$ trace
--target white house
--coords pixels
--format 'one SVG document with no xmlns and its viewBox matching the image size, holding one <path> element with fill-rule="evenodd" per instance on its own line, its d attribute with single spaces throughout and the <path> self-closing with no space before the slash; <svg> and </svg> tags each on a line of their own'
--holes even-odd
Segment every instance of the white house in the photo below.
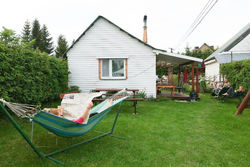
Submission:
<svg viewBox="0 0 250 167">
<path fill-rule="evenodd" d="M 166 51 L 157 49 L 147 44 L 147 39 L 144 35 L 144 42 L 130 34 L 124 30 L 102 16 L 98 16 L 91 25 L 87 28 L 67 51 L 68 65 L 70 73 L 69 78 L 69 85 L 78 85 L 83 92 L 88 92 L 93 89 L 98 88 L 124 88 L 144 90 L 148 97 L 156 97 L 156 55 L 162 55 L 169 56 Z M 175 61 L 182 63 L 193 61 L 195 60 L 187 56 L 179 55 L 179 57 L 177 56 Z M 144 34 L 146 34 L 146 20 L 144 16 Z M 176 56 L 170 55 L 171 60 Z M 200 63 L 203 60 L 197 59 Z"/>
<path fill-rule="evenodd" d="M 220 74 L 220 65 L 222 64 L 229 63 L 233 61 L 238 61 L 248 59 L 250 59 L 250 23 L 249 23 L 229 40 L 211 55 L 207 58 L 205 60 L 205 77 L 212 81 L 221 81 L 222 77 Z"/>
</svg>

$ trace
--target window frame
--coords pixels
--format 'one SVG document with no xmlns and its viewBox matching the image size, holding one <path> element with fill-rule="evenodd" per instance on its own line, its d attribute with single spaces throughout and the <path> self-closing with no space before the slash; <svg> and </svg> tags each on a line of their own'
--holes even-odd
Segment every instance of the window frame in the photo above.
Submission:
<svg viewBox="0 0 250 167">
<path fill-rule="evenodd" d="M 99 73 L 100 77 L 98 77 L 102 80 L 122 80 L 127 79 L 127 58 L 103 58 L 99 59 L 100 63 L 100 68 L 99 66 L 100 70 L 99 68 L 100 71 L 100 75 Z M 112 61 L 114 60 L 123 60 L 123 64 L 124 70 L 123 68 L 124 76 L 122 77 L 116 77 L 112 76 Z M 103 69 L 102 71 L 103 64 L 103 60 L 109 60 L 109 76 L 107 77 L 103 77 Z"/>
</svg>

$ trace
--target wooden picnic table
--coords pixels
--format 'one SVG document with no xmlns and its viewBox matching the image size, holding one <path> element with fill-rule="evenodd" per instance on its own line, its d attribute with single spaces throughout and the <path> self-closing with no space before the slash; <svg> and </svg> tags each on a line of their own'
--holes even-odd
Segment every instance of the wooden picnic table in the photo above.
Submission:
<svg viewBox="0 0 250 167">
<path fill-rule="evenodd" d="M 126 90 L 134 93 L 131 96 L 125 100 L 126 101 L 130 101 L 134 102 L 133 107 L 134 105 L 134 114 L 138 113 L 137 112 L 136 109 L 137 101 L 142 101 L 145 99 L 143 98 L 136 97 L 139 96 L 135 93 L 139 92 L 139 89 L 128 89 Z M 113 91 L 116 92 L 120 91 L 123 89 L 111 88 L 99 88 L 91 90 L 94 92 L 102 92 L 100 91 L 113 92 Z M 108 98 L 108 97 L 114 95 L 110 93 L 106 93 L 108 94 L 104 94 L 104 95 L 108 96 L 104 98 L 102 97 L 98 97 L 93 99 L 94 102 L 103 101 Z"/>
<path fill-rule="evenodd" d="M 156 94 L 157 96 L 158 89 L 161 88 L 168 88 L 172 89 L 171 95 L 174 96 L 175 92 L 175 86 L 173 85 L 169 85 L 157 84 L 156 87 Z"/>
</svg>

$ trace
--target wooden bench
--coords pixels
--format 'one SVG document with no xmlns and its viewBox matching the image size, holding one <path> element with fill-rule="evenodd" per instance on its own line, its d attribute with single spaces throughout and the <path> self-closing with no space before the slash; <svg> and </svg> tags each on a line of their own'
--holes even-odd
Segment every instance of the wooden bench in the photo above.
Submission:
<svg viewBox="0 0 250 167">
<path fill-rule="evenodd" d="M 157 84 L 156 87 L 156 96 L 157 94 L 159 89 L 162 88 L 168 88 L 172 89 L 171 95 L 174 96 L 175 92 L 175 86 L 173 85 L 167 85 Z"/>
<path fill-rule="evenodd" d="M 106 88 L 102 88 L 100 89 L 95 89 L 91 91 L 95 92 L 99 92 L 104 91 L 108 93 L 104 94 L 103 95 L 103 96 L 99 97 L 93 99 L 93 102 L 100 102 L 106 100 L 106 99 L 114 94 L 116 94 L 114 93 L 120 91 L 123 89 L 114 89 L 108 88 L 104 89 Z M 132 92 L 132 93 L 129 98 L 124 101 L 131 101 L 135 103 L 133 103 L 134 109 L 134 114 L 137 114 L 136 105 L 137 105 L 137 101 L 144 101 L 144 98 L 139 98 L 137 93 L 139 92 L 139 89 L 127 89 L 128 92 Z M 107 97 L 102 97 L 105 96 Z"/>
</svg>

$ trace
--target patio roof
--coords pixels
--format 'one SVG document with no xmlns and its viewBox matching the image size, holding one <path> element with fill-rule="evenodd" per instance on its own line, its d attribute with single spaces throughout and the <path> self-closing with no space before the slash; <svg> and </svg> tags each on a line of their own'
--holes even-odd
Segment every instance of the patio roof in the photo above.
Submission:
<svg viewBox="0 0 250 167">
<path fill-rule="evenodd" d="M 156 53 L 157 59 L 159 61 L 165 61 L 169 63 L 178 65 L 185 64 L 192 62 L 196 62 L 201 63 L 203 62 L 203 59 L 193 57 L 185 55 L 184 55 L 173 53 L 168 52 L 159 50 L 154 50 L 154 53 Z"/>
</svg>

